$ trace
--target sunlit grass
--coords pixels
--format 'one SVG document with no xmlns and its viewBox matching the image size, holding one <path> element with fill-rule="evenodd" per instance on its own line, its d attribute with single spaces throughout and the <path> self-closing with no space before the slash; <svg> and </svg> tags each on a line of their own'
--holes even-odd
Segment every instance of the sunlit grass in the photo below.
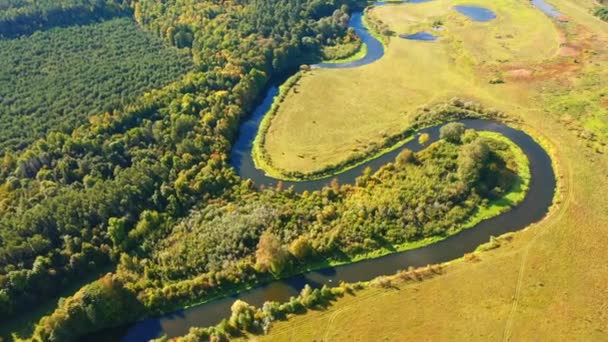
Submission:
<svg viewBox="0 0 608 342">
<path fill-rule="evenodd" d="M 410 125 L 417 109 L 422 106 L 446 101 L 453 97 L 466 98 L 481 102 L 486 107 L 503 107 L 505 86 L 489 84 L 497 75 L 496 67 L 504 64 L 537 63 L 554 57 L 558 47 L 557 32 L 551 20 L 526 3 L 503 0 L 490 3 L 470 1 L 490 8 L 498 14 L 498 19 L 488 23 L 474 23 L 452 10 L 452 6 L 459 2 L 439 0 L 420 4 L 388 5 L 374 8 L 369 15 L 379 18 L 397 34 L 428 30 L 441 37 L 437 42 L 419 42 L 392 37 L 383 58 L 376 62 L 359 68 L 335 70 L 319 69 L 306 73 L 288 93 L 271 123 L 266 136 L 266 149 L 271 162 L 278 169 L 308 173 L 339 163 L 357 154 L 372 156 L 380 152 L 379 146 L 387 137 L 400 133 Z M 443 22 L 442 29 L 433 31 L 432 25 L 438 21 Z M 276 172 L 266 169 L 270 174 L 277 176 Z"/>
</svg>

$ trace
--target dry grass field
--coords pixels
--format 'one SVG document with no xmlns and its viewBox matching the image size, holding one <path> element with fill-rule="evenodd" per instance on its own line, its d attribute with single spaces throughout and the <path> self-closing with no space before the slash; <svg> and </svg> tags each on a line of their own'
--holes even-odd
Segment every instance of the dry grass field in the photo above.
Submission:
<svg viewBox="0 0 608 342">
<path fill-rule="evenodd" d="M 445 51 L 454 47 L 445 40 L 434 46 L 425 45 L 425 51 L 410 47 L 420 42 L 404 42 L 393 38 L 384 59 L 360 70 L 333 71 L 317 70 L 302 79 L 298 94 L 289 97 L 276 120 L 273 139 L 285 140 L 290 120 L 303 120 L 297 113 L 307 113 L 318 122 L 339 122 L 338 116 L 364 120 L 365 113 L 384 116 L 361 122 L 357 136 L 373 140 L 375 132 L 403 127 L 408 121 L 404 109 L 451 95 L 471 98 L 521 117 L 523 128 L 544 139 L 552 154 L 560 183 L 556 205 L 544 220 L 514 235 L 513 240 L 494 250 L 478 253 L 476 262 L 459 260 L 447 265 L 445 274 L 430 280 L 402 285 L 395 289 L 366 289 L 341 299 L 325 311 L 314 311 L 274 324 L 269 335 L 254 338 L 265 341 L 396 341 L 421 340 L 608 341 L 608 268 L 606 264 L 608 239 L 608 160 L 606 156 L 608 104 L 604 97 L 608 88 L 608 25 L 589 14 L 594 1 L 551 0 L 568 18 L 568 23 L 553 23 L 523 0 L 503 0 L 494 2 L 481 2 L 503 16 L 493 26 L 509 21 L 524 20 L 513 26 L 521 35 L 555 32 L 544 39 L 534 38 L 536 43 L 515 42 L 509 62 L 495 63 L 495 59 L 510 50 L 495 51 L 490 43 L 470 53 L 460 52 L 458 56 L 467 55 L 472 64 L 458 67 Z M 283 166 L 316 168 L 323 162 L 330 162 L 354 145 L 342 131 L 317 129 L 318 138 L 301 148 L 296 141 L 305 137 L 305 119 L 287 147 L 326 152 L 316 165 L 286 158 L 279 159 Z M 375 9 L 373 13 L 400 30 L 406 30 L 405 19 L 418 20 L 425 7 L 436 12 L 454 2 L 438 1 L 415 6 L 400 5 Z M 439 71 L 411 83 L 405 79 L 421 73 L 415 67 L 426 63 L 448 70 L 450 77 Z M 452 14 L 445 16 L 446 35 L 459 35 L 458 31 L 475 25 L 456 18 L 455 24 L 448 24 Z M 504 78 L 505 84 L 492 86 L 486 83 L 491 74 Z M 326 84 L 323 98 L 318 94 L 320 84 Z M 283 155 L 277 144 L 272 150 L 275 155 Z M 464 33 L 462 46 L 463 52 L 468 50 Z M 352 100 L 342 104 L 340 98 Z"/>
</svg>

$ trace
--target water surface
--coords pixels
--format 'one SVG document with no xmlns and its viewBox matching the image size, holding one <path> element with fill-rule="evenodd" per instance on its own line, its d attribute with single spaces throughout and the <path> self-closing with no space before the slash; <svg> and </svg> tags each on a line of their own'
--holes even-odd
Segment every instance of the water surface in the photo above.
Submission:
<svg viewBox="0 0 608 342">
<path fill-rule="evenodd" d="M 466 16 L 474 21 L 481 22 L 486 22 L 496 19 L 496 14 L 492 11 L 486 8 L 478 6 L 468 5 L 459 5 L 454 7 L 458 12 Z"/>
<path fill-rule="evenodd" d="M 362 58 L 352 61 L 337 63 L 320 63 L 312 65 L 313 68 L 323 68 L 332 69 L 351 68 L 358 67 L 373 63 L 383 57 L 384 53 L 384 45 L 370 33 L 363 23 L 363 12 L 359 11 L 351 14 L 351 17 L 349 21 L 349 27 L 353 28 L 361 40 L 362 43 L 366 45 L 366 54 Z M 395 2 L 378 1 L 373 3 L 373 6 L 380 6 L 392 4 L 421 3 L 427 2 L 433 0 L 409 0 L 411 1 Z"/>
<path fill-rule="evenodd" d="M 557 11 L 553 5 L 549 4 L 543 0 L 531 0 L 531 3 L 540 10 L 546 14 L 552 17 L 556 18 L 561 16 L 562 14 L 558 11 Z"/>
<path fill-rule="evenodd" d="M 403 34 L 399 35 L 400 38 L 411 40 L 426 41 L 434 41 L 438 39 L 438 37 L 430 33 L 426 32 L 416 32 L 418 33 L 410 34 L 409 35 Z"/>
</svg>

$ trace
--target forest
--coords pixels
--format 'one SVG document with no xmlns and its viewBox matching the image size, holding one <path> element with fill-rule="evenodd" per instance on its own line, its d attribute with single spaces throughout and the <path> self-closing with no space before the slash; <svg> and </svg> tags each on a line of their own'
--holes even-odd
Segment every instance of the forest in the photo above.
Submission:
<svg viewBox="0 0 608 342">
<path fill-rule="evenodd" d="M 147 233 L 162 234 L 161 229 L 151 233 L 147 228 L 170 227 L 173 221 L 187 214 L 194 204 L 230 196 L 231 189 L 240 182 L 226 161 L 238 121 L 249 111 L 271 76 L 298 66 L 303 59 L 314 60 L 319 54 L 322 41 L 348 35 L 343 21 L 329 20 L 329 24 L 318 25 L 320 19 L 348 11 L 349 2 L 300 1 L 280 2 L 256 0 L 245 3 L 223 4 L 194 1 L 142 1 L 135 3 L 134 16 L 146 30 L 157 33 L 172 44 L 190 49 L 198 70 L 163 88 L 151 92 L 114 111 L 96 114 L 70 132 L 51 132 L 20 152 L 4 153 L 0 166 L 0 318 L 11 317 L 31 305 L 53 296 L 66 283 L 110 263 L 119 262 L 121 247 L 112 241 L 126 230 L 136 244 L 126 246 L 127 251 L 136 250 Z"/>
<path fill-rule="evenodd" d="M 270 80 L 306 63 L 318 61 L 324 47 L 353 41 L 347 26 L 348 13 L 362 2 L 345 0 L 236 1 L 142 0 L 132 2 L 134 18 L 144 29 L 189 52 L 196 68 L 181 79 L 141 96 L 114 110 L 99 112 L 84 123 L 67 131 L 52 131 L 20 151 L 4 153 L 0 163 L 0 319 L 6 319 L 56 295 L 65 284 L 109 265 L 116 265 L 116 271 L 81 289 L 75 296 L 62 300 L 56 311 L 39 322 L 34 338 L 41 340 L 71 340 L 100 329 L 120 325 L 146 315 L 155 314 L 267 277 L 279 276 L 309 262 L 352 255 L 388 244 L 397 244 L 451 232 L 480 206 L 508 190 L 516 170 L 508 149 L 454 123 L 442 130 L 443 141 L 418 154 L 403 152 L 395 162 L 375 174 L 365 173 L 354 186 L 334 184 L 319 192 L 298 194 L 288 189 L 258 189 L 249 181 L 240 179 L 227 161 L 240 120 L 249 113 Z M 447 106 L 446 114 L 463 111 L 457 106 Z"/>
<path fill-rule="evenodd" d="M 51 130 L 68 133 L 92 115 L 113 111 L 128 103 L 146 91 L 162 87 L 194 68 L 188 53 L 169 46 L 157 37 L 141 30 L 130 18 L 117 18 L 99 23 L 40 31 L 26 37 L 0 40 L 0 131 L 0 155 L 9 150 L 21 150 L 33 141 Z"/>
<path fill-rule="evenodd" d="M 127 16 L 131 13 L 130 0 L 38 0 L 34 1 L 26 0 L 0 0 L 0 38 L 12 38 L 30 34 L 38 30 L 75 25 L 81 25 L 118 16 Z"/>
<path fill-rule="evenodd" d="M 458 230 L 459 225 L 490 201 L 501 197 L 514 181 L 518 171 L 511 150 L 503 143 L 478 137 L 474 131 L 468 131 L 461 142 L 451 143 L 446 140 L 432 145 L 421 153 L 404 150 L 393 164 L 389 164 L 376 173 L 365 172 L 354 185 L 339 185 L 335 183 L 321 191 L 299 194 L 287 189 L 269 189 L 260 192 L 240 191 L 239 199 L 227 203 L 219 201 L 194 211 L 159 240 L 148 238 L 142 245 L 142 254 L 121 265 L 120 273 L 133 281 L 136 288 L 142 288 L 146 305 L 154 309 L 197 297 L 201 298 L 218 289 L 203 284 L 216 282 L 224 286 L 254 281 L 261 271 L 275 275 L 288 274 L 306 265 L 351 259 L 362 253 L 372 251 L 386 245 L 394 246 L 431 237 L 448 235 Z"/>
</svg>

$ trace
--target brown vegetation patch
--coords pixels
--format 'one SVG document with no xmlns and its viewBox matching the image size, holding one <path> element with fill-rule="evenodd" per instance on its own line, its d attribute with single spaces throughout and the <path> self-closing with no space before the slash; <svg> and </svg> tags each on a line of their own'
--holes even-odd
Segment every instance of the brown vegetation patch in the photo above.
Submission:
<svg viewBox="0 0 608 342">
<path fill-rule="evenodd" d="M 580 55 L 581 53 L 581 47 L 573 44 L 565 44 L 560 47 L 560 48 L 559 52 L 560 56 L 571 57 L 575 57 Z"/>
<path fill-rule="evenodd" d="M 552 79 L 556 79 L 560 78 L 563 80 L 567 80 L 567 78 L 578 70 L 582 67 L 577 62 L 569 61 L 562 61 L 560 62 L 542 66 L 541 70 L 539 70 L 537 79 L 542 80 Z"/>
<path fill-rule="evenodd" d="M 559 36 L 560 48 L 557 57 L 548 62 L 534 67 L 528 66 L 527 67 L 519 66 L 505 70 L 507 77 L 513 81 L 541 81 L 551 79 L 555 79 L 566 82 L 571 75 L 579 70 L 589 55 L 582 52 L 593 49 L 593 43 L 596 38 L 589 32 L 585 30 L 581 25 L 576 28 L 576 39 L 569 38 L 565 31 L 559 29 Z M 570 58 L 577 57 L 574 59 Z"/>
<path fill-rule="evenodd" d="M 533 71 L 529 69 L 522 68 L 520 69 L 516 69 L 508 71 L 507 73 L 510 78 L 517 79 L 531 79 L 533 76 Z"/>
</svg>

